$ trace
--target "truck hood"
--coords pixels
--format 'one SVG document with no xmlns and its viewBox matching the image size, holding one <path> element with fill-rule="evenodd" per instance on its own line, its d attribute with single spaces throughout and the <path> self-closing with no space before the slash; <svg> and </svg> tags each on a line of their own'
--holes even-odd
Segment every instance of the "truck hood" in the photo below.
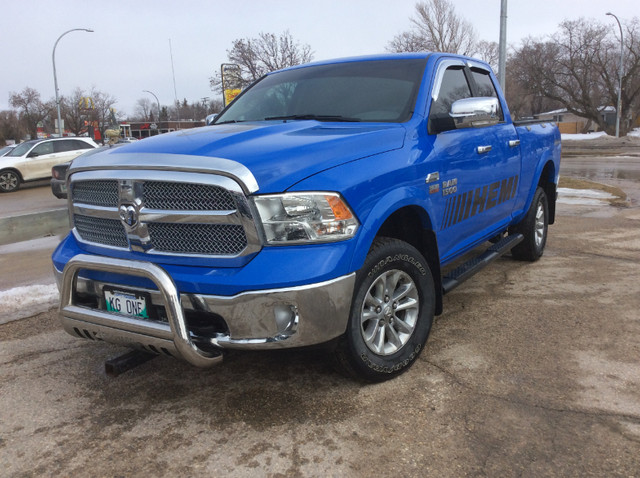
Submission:
<svg viewBox="0 0 640 478">
<path fill-rule="evenodd" d="M 126 168 L 153 166 L 158 167 L 175 167 L 179 169 L 206 169 L 209 157 L 212 171 L 222 164 L 233 165 L 229 161 L 241 164 L 251 172 L 257 184 L 257 190 L 262 193 L 282 192 L 304 179 L 317 173 L 344 163 L 403 147 L 406 128 L 399 124 L 383 124 L 325 123 L 310 121 L 246 123 L 208 126 L 159 135 L 137 142 L 83 156 L 74 161 L 72 170 L 93 169 L 100 166 L 117 167 L 126 161 Z M 157 165 L 148 163 L 155 156 L 164 158 Z M 171 161 L 171 155 L 175 155 L 175 161 Z M 139 164 L 135 157 L 141 158 Z"/>
</svg>

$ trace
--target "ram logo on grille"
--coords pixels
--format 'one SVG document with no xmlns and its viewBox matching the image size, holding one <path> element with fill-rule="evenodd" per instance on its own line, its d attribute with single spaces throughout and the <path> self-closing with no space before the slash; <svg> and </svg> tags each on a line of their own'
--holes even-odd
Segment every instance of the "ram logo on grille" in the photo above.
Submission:
<svg viewBox="0 0 640 478">
<path fill-rule="evenodd" d="M 124 204 L 120 206 L 119 211 L 120 218 L 124 224 L 130 228 L 132 228 L 136 226 L 138 222 L 138 213 L 135 207 L 136 206 Z"/>
</svg>

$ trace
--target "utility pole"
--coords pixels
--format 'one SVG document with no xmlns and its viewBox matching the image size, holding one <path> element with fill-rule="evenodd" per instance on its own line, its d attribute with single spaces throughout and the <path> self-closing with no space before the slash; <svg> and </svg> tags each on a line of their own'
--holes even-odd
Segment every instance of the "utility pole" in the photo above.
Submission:
<svg viewBox="0 0 640 478">
<path fill-rule="evenodd" d="M 623 32 L 620 21 L 616 15 L 608 11 L 605 15 L 612 16 L 616 19 L 620 30 L 620 42 L 621 46 L 620 51 L 619 79 L 618 100 L 616 110 L 616 138 L 619 138 L 620 130 L 620 124 L 622 104 L 621 99 L 623 68 L 624 43 L 623 40 Z"/>
<path fill-rule="evenodd" d="M 506 47 L 507 25 L 507 0 L 501 0 L 500 30 L 499 43 L 499 71 L 498 76 L 499 82 L 504 93 L 506 89 Z"/>
</svg>

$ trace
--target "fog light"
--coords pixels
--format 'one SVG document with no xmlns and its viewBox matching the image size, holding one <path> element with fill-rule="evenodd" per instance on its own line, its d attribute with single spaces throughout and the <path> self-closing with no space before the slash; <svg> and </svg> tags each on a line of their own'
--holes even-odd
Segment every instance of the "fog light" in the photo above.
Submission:
<svg viewBox="0 0 640 478">
<path fill-rule="evenodd" d="M 298 310 L 295 305 L 283 304 L 275 306 L 274 311 L 275 320 L 278 332 L 282 335 L 290 335 L 296 332 L 299 318 L 298 315 Z"/>
</svg>

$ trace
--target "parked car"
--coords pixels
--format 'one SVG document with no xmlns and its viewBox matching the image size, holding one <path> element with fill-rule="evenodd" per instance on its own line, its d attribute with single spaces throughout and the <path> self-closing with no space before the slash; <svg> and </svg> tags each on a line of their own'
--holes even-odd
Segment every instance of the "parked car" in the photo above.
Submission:
<svg viewBox="0 0 640 478">
<path fill-rule="evenodd" d="M 7 145 L 1 148 L 0 149 L 0 157 L 7 155 L 8 153 L 14 149 L 17 145 Z"/>
<path fill-rule="evenodd" d="M 52 178 L 51 181 L 51 185 L 52 193 L 58 198 L 63 199 L 67 199 L 67 193 L 66 180 L 67 172 L 71 164 L 71 161 L 52 166 L 51 173 Z"/>
<path fill-rule="evenodd" d="M 17 146 L 5 156 L 0 159 L 0 192 L 13 192 L 24 182 L 51 177 L 51 169 L 54 165 L 70 161 L 84 152 L 98 146 L 92 139 L 84 137 L 71 137 L 69 138 L 56 138 L 27 141 Z"/>
<path fill-rule="evenodd" d="M 51 169 L 51 185 L 52 193 L 58 198 L 63 199 L 67 199 L 67 186 L 66 184 L 67 172 L 71 164 L 71 160 L 67 162 L 55 165 Z M 102 146 L 91 150 L 86 151 L 83 155 L 93 154 L 101 150 L 117 147 L 127 143 L 125 142 L 119 142 L 114 144 Z"/>
</svg>

